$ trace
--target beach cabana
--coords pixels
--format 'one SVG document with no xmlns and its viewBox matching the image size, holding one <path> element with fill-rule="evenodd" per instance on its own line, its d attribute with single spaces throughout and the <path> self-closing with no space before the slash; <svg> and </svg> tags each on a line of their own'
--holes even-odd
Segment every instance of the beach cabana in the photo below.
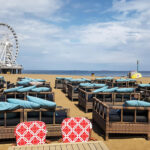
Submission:
<svg viewBox="0 0 150 150">
<path fill-rule="evenodd" d="M 137 83 L 136 79 L 122 78 L 118 79 L 117 79 L 114 81 L 112 86 L 115 87 L 131 87 L 136 88 L 137 87 Z"/>
<path fill-rule="evenodd" d="M 14 132 L 15 127 L 18 123 L 30 121 L 42 121 L 46 124 L 48 133 L 47 132 L 47 136 L 61 136 L 61 124 L 64 118 L 70 117 L 69 114 L 69 109 L 61 107 L 62 106 L 56 106 L 56 103 L 30 96 L 27 101 L 19 99 L 8 99 L 7 102 L 0 102 L 0 139 L 6 139 L 13 138 L 15 137 Z"/>
<path fill-rule="evenodd" d="M 92 110 L 93 106 L 93 97 L 96 95 L 92 92 L 96 89 L 98 89 L 106 86 L 106 84 L 101 84 L 91 83 L 93 84 L 89 83 L 81 83 L 79 89 L 78 104 L 80 106 L 85 109 L 85 112 L 88 112 L 88 110 Z"/>
<path fill-rule="evenodd" d="M 107 84 L 111 85 L 113 83 L 114 79 L 113 77 L 100 77 L 102 78 L 97 78 L 92 82 L 102 84 Z"/>
<path fill-rule="evenodd" d="M 55 84 L 55 88 L 58 89 L 63 89 L 64 80 L 68 80 L 73 78 L 71 77 L 56 77 Z"/>
<path fill-rule="evenodd" d="M 150 126 L 149 121 L 150 123 L 150 115 L 149 117 L 150 111 L 150 103 L 142 101 L 136 101 L 132 100 L 130 101 L 126 101 L 124 105 L 108 105 L 107 103 L 103 102 L 96 98 L 94 98 L 93 101 L 94 101 L 93 106 L 93 115 L 92 113 L 93 122 L 97 122 L 95 123 L 104 131 L 105 135 L 105 140 L 108 140 L 109 136 L 109 134 L 139 134 L 137 135 L 142 134 L 148 135 L 147 136 L 148 141 L 150 138 L 150 129 L 149 131 Z"/>
<path fill-rule="evenodd" d="M 73 102 L 74 99 L 78 99 L 79 91 L 79 86 L 81 89 L 80 84 L 81 83 L 87 83 L 91 82 L 91 80 L 83 78 L 79 79 L 70 79 L 68 85 L 67 83 L 68 87 L 68 96 Z M 85 89 L 85 88 L 89 88 L 87 87 L 81 87 Z"/>
<path fill-rule="evenodd" d="M 150 84 L 139 84 L 138 86 L 138 90 L 141 94 L 142 99 L 144 99 L 144 100 L 149 97 L 150 97 Z"/>
</svg>

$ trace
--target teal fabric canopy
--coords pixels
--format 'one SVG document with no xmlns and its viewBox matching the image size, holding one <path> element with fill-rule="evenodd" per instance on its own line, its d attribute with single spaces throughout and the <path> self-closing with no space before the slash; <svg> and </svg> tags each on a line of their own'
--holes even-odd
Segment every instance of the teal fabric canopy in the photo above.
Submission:
<svg viewBox="0 0 150 150">
<path fill-rule="evenodd" d="M 0 111 L 11 110 L 15 110 L 21 107 L 19 106 L 21 105 L 15 104 L 14 104 L 6 102 L 0 102 Z"/>
<path fill-rule="evenodd" d="M 104 86 L 104 87 L 94 90 L 93 93 L 97 93 L 102 92 L 106 89 L 108 88 L 108 86 Z"/>
<path fill-rule="evenodd" d="M 31 86 L 23 88 L 17 90 L 17 92 L 28 92 L 37 86 L 34 86 L 36 85 L 32 86 Z"/>
<path fill-rule="evenodd" d="M 111 88 L 103 90 L 102 92 L 114 92 L 119 88 L 117 87 L 113 87 L 115 88 Z"/>
<path fill-rule="evenodd" d="M 56 104 L 57 103 L 53 102 L 43 99 L 36 97 L 31 96 L 27 96 L 28 101 L 30 101 L 38 104 L 42 107 L 40 108 L 51 108 L 49 109 L 54 108 L 52 109 L 56 108 Z"/>
<path fill-rule="evenodd" d="M 122 78 L 118 79 L 117 78 L 116 82 L 126 82 L 133 81 L 137 81 L 134 79 L 130 79 L 126 78 L 128 79 Z"/>
<path fill-rule="evenodd" d="M 78 86 L 85 87 L 92 87 L 90 88 L 94 87 L 92 88 L 97 87 L 102 87 L 106 86 L 106 84 L 102 84 L 90 83 L 80 83 L 80 85 Z"/>
<path fill-rule="evenodd" d="M 15 92 L 19 89 L 23 88 L 23 86 L 19 86 L 17 87 L 4 90 L 4 93 Z"/>
<path fill-rule="evenodd" d="M 40 108 L 40 105 L 36 103 L 31 102 L 26 100 L 16 99 L 12 98 L 8 98 L 7 101 L 12 104 L 17 104 L 22 108 L 27 109 L 31 109 Z"/>
<path fill-rule="evenodd" d="M 31 91 L 36 92 L 46 92 L 50 91 L 50 88 L 46 87 L 39 87 L 31 89 Z"/>
<path fill-rule="evenodd" d="M 139 84 L 139 87 L 150 87 L 150 84 Z"/>
<path fill-rule="evenodd" d="M 150 107 L 150 103 L 148 102 L 143 101 L 139 100 L 129 100 L 125 102 L 124 105 L 124 106 L 131 107 Z"/>
<path fill-rule="evenodd" d="M 121 93 L 134 92 L 135 88 L 119 88 L 115 90 L 117 91 L 115 92 Z"/>
<path fill-rule="evenodd" d="M 114 78 L 112 77 L 104 77 L 100 78 L 96 78 L 96 80 L 112 80 Z"/>
</svg>

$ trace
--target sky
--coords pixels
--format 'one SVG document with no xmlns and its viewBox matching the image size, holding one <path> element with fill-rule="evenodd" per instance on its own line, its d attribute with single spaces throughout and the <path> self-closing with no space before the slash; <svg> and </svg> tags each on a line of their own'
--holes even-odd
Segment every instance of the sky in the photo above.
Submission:
<svg viewBox="0 0 150 150">
<path fill-rule="evenodd" d="M 150 0 L 0 0 L 0 22 L 6 23 L 13 27 L 17 34 L 19 42 L 19 54 L 17 58 L 17 63 L 22 64 L 25 70 L 76 70 L 128 70 L 136 70 L 136 61 L 139 60 L 140 64 L 140 70 L 150 71 Z"/>
</svg>

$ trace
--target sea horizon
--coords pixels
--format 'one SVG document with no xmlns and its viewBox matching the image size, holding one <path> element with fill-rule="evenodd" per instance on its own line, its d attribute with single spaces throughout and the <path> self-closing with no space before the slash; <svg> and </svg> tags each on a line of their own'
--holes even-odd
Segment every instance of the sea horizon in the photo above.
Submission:
<svg viewBox="0 0 150 150">
<path fill-rule="evenodd" d="M 58 75 L 76 75 L 87 76 L 91 76 L 92 73 L 96 74 L 94 75 L 97 76 L 118 76 L 120 77 L 127 76 L 127 74 L 131 71 L 119 71 L 103 70 L 100 71 L 96 70 L 23 70 L 22 73 L 25 74 L 43 74 Z M 139 73 L 141 73 L 143 77 L 150 77 L 150 71 L 139 71 Z"/>
</svg>

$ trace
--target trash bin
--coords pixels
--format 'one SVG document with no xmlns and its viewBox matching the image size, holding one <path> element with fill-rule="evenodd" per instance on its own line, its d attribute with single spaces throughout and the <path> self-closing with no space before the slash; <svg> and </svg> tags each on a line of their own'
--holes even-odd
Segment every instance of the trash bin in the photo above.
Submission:
<svg viewBox="0 0 150 150">
<path fill-rule="evenodd" d="M 91 73 L 91 77 L 95 77 L 95 73 Z"/>
</svg>

